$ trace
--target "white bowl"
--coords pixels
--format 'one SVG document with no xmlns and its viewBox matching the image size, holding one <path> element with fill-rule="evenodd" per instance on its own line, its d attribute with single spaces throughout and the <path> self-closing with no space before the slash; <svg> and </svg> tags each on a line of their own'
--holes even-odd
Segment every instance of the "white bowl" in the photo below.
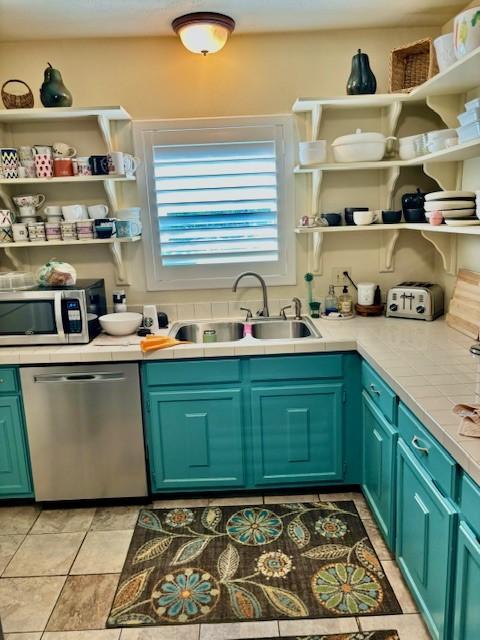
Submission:
<svg viewBox="0 0 480 640">
<path fill-rule="evenodd" d="M 305 166 L 323 163 L 326 161 L 327 153 L 327 140 L 317 140 L 319 141 L 307 142 L 299 142 L 299 156 L 300 164 Z"/>
<path fill-rule="evenodd" d="M 476 6 L 465 10 L 455 17 L 454 22 L 454 46 L 457 59 L 461 58 L 480 46 L 480 20 L 477 18 L 480 11 L 480 6 Z"/>
<path fill-rule="evenodd" d="M 141 325 L 143 318 L 142 314 L 131 312 L 123 312 L 104 315 L 99 317 L 99 321 L 102 328 L 108 334 L 115 336 L 124 336 L 134 334 Z"/>
<path fill-rule="evenodd" d="M 440 73 L 445 70 L 457 61 L 454 48 L 454 44 L 453 31 L 436 38 L 433 42 L 436 54 L 437 61 Z"/>
<path fill-rule="evenodd" d="M 382 133 L 370 132 L 362 132 L 361 129 L 357 129 L 355 134 L 345 135 L 335 139 L 332 143 L 333 154 L 336 162 L 340 163 L 370 161 L 379 161 L 384 157 L 388 140 L 395 140 L 394 136 L 386 137 Z"/>
</svg>

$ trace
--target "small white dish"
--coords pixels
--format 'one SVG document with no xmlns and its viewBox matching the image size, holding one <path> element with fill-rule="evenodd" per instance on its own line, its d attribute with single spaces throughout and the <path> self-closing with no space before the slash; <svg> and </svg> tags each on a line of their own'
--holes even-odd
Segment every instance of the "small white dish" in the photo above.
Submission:
<svg viewBox="0 0 480 640">
<path fill-rule="evenodd" d="M 425 211 L 443 210 L 456 209 L 469 209 L 475 207 L 475 202 L 473 198 L 470 200 L 438 200 L 426 202 L 424 206 Z"/>
<path fill-rule="evenodd" d="M 445 219 L 445 221 L 448 226 L 457 227 L 461 227 L 476 226 L 480 225 L 480 220 L 475 218 L 474 218 L 466 220 L 464 219 Z"/>
<path fill-rule="evenodd" d="M 445 220 L 449 219 L 458 218 L 464 218 L 475 215 L 475 209 L 471 209 L 449 210 L 441 211 L 442 214 Z"/>
<path fill-rule="evenodd" d="M 453 190 L 448 191 L 442 191 L 432 192 L 425 195 L 425 201 L 439 200 L 443 200 L 453 198 L 464 198 L 462 199 L 471 198 L 475 198 L 475 192 L 469 191 Z"/>
</svg>

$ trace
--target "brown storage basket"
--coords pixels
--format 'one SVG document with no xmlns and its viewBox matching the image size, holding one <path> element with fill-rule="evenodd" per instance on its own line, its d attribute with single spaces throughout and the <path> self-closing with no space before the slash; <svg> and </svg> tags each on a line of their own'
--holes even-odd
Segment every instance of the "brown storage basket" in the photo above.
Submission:
<svg viewBox="0 0 480 640">
<path fill-rule="evenodd" d="M 6 109 L 31 108 L 34 106 L 34 96 L 28 84 L 21 80 L 13 79 L 5 82 L 1 88 L 1 92 L 2 100 Z M 28 92 L 21 95 L 17 95 L 9 93 L 4 88 L 11 83 L 18 83 L 23 85 L 27 88 Z"/>
<path fill-rule="evenodd" d="M 435 54 L 431 38 L 425 38 L 404 46 L 392 50 L 390 58 L 390 93 L 403 92 L 408 93 L 414 88 L 423 83 L 438 73 L 438 68 Z"/>
</svg>

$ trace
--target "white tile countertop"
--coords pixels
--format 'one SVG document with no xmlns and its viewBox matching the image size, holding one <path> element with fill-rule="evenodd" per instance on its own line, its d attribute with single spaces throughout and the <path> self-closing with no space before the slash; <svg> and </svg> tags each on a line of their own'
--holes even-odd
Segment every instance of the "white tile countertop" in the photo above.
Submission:
<svg viewBox="0 0 480 640">
<path fill-rule="evenodd" d="M 0 363 L 13 365 L 123 361 L 129 360 L 150 361 L 167 359 L 240 356 L 357 350 L 379 373 L 418 418 L 443 445 L 463 468 L 480 484 L 480 439 L 457 435 L 460 419 L 451 412 L 456 403 L 480 403 L 480 360 L 470 356 L 468 349 L 474 341 L 447 327 L 443 320 L 428 322 L 399 319 L 357 317 L 347 321 L 313 320 L 322 335 L 320 339 L 277 340 L 260 341 L 250 338 L 228 343 L 183 345 L 142 354 L 137 337 L 115 338 L 100 336 L 90 344 L 77 346 L 7 347 L 0 348 Z"/>
</svg>

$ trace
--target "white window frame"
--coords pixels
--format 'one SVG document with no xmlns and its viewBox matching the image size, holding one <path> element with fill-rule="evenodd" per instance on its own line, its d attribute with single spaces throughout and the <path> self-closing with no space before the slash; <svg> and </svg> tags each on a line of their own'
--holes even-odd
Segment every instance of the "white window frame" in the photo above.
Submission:
<svg viewBox="0 0 480 640">
<path fill-rule="evenodd" d="M 135 153 L 141 160 L 137 175 L 137 180 L 142 210 L 143 236 L 147 291 L 159 291 L 230 288 L 235 275 L 246 269 L 257 271 L 263 276 L 268 285 L 296 285 L 296 262 L 294 180 L 294 128 L 292 115 L 253 116 L 188 119 L 135 121 L 133 125 Z M 208 142 L 225 141 L 246 141 L 255 140 L 246 128 L 260 127 L 274 126 L 277 132 L 277 184 L 278 196 L 277 203 L 279 250 L 279 262 L 207 265 L 195 267 L 196 278 L 181 272 L 183 267 L 166 267 L 161 264 L 153 159 L 154 138 L 157 133 L 178 135 L 182 134 L 189 143 L 204 142 L 207 134 Z"/>
</svg>

